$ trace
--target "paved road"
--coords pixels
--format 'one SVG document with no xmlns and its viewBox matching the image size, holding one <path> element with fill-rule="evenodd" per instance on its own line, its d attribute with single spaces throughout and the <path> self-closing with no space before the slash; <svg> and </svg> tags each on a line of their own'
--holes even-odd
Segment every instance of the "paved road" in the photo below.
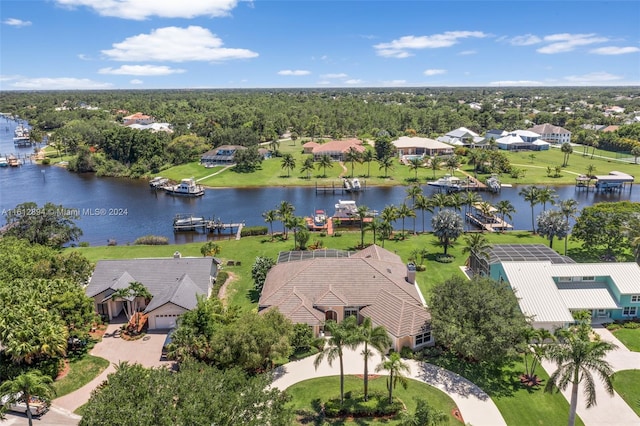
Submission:
<svg viewBox="0 0 640 426">
<path fill-rule="evenodd" d="M 585 426 L 640 426 L 640 418 L 635 413 L 615 391 L 613 397 L 607 393 L 602 383 L 596 377 L 595 386 L 597 401 L 597 405 L 586 409 L 586 402 L 583 395 L 583 383 L 579 389 L 579 394 L 577 412 Z M 601 339 L 615 344 L 619 347 L 608 354 L 606 358 L 615 371 L 634 369 L 640 369 L 640 353 L 630 351 L 610 332 L 602 326 L 594 326 L 594 331 L 600 335 Z M 542 365 L 550 376 L 555 370 L 556 365 L 545 360 Z M 571 384 L 562 393 L 569 402 L 570 400 Z"/>
<path fill-rule="evenodd" d="M 488 395 L 475 385 L 459 375 L 430 364 L 408 360 L 411 371 L 408 377 L 427 383 L 445 392 L 453 399 L 461 413 L 464 421 L 475 426 L 497 426 L 506 425 L 505 421 L 494 403 Z M 283 390 L 298 382 L 317 377 L 339 375 L 339 364 L 336 360 L 331 367 L 325 359 L 316 371 L 313 365 L 314 357 L 308 357 L 304 359 L 286 364 L 276 370 L 276 376 L 272 385 L 279 389 Z M 344 373 L 350 375 L 363 373 L 363 360 L 360 354 L 361 348 L 354 350 L 345 350 L 344 357 Z M 370 359 L 370 370 L 379 362 L 380 354 L 378 353 Z"/>
</svg>

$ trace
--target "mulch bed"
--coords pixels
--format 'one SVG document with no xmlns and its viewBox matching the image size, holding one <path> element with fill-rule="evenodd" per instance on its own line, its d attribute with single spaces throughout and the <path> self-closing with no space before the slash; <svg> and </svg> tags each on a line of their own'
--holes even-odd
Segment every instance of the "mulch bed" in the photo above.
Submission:
<svg viewBox="0 0 640 426">
<path fill-rule="evenodd" d="M 530 387 L 532 387 L 541 385 L 542 381 L 542 380 L 535 375 L 533 376 L 528 376 L 523 374 L 519 376 L 519 378 L 520 382 L 524 385 Z"/>
<path fill-rule="evenodd" d="M 378 377 L 382 377 L 380 375 L 370 374 L 368 376 L 369 381 L 370 380 L 374 380 L 380 378 Z M 355 376 L 361 379 L 364 379 L 364 375 L 360 374 L 355 375 Z"/>
</svg>

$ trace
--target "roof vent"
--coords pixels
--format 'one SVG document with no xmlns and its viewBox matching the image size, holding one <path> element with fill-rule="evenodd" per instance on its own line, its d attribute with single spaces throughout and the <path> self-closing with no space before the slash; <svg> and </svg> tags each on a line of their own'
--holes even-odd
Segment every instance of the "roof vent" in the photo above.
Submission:
<svg viewBox="0 0 640 426">
<path fill-rule="evenodd" d="M 174 260 L 175 259 L 177 259 L 181 258 L 181 253 L 179 251 L 175 251 L 173 255 Z"/>
<path fill-rule="evenodd" d="M 414 284 L 416 279 L 416 266 L 414 263 L 410 262 L 411 263 L 407 263 L 407 268 L 406 281 L 410 283 L 410 284 Z"/>
</svg>

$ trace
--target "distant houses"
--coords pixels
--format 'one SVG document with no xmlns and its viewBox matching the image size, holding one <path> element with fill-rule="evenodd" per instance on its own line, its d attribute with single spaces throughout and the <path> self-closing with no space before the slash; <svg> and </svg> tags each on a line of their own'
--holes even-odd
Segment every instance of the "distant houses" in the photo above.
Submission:
<svg viewBox="0 0 640 426">
<path fill-rule="evenodd" d="M 159 123 L 155 122 L 155 118 L 151 116 L 139 112 L 129 115 L 123 117 L 123 125 L 130 128 L 140 130 L 149 130 L 153 132 L 160 132 L 173 133 L 172 127 L 170 123 Z"/>
<path fill-rule="evenodd" d="M 221 166 L 235 164 L 235 156 L 238 151 L 249 149 L 248 148 L 240 145 L 223 145 L 208 151 L 201 155 L 200 163 L 206 167 Z M 266 159 L 271 157 L 271 151 L 265 148 L 259 148 L 258 151 L 262 158 Z"/>
</svg>

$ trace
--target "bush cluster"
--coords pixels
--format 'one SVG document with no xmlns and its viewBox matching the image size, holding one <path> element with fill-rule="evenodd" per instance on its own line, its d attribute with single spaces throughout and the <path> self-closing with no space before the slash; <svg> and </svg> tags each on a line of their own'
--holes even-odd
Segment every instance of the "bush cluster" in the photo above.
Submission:
<svg viewBox="0 0 640 426">
<path fill-rule="evenodd" d="M 345 416 L 360 417 L 393 416 L 397 414 L 404 409 L 402 402 L 394 398 L 393 402 L 389 403 L 388 399 L 384 394 L 377 392 L 370 392 L 368 401 L 364 401 L 362 393 L 347 392 L 342 406 L 339 398 L 332 399 L 325 402 L 324 407 L 324 412 L 326 417 L 341 417 Z"/>
<path fill-rule="evenodd" d="M 268 234 L 268 228 L 265 226 L 253 226 L 249 227 L 243 227 L 242 231 L 241 232 L 241 237 L 251 236 L 266 235 Z"/>
<path fill-rule="evenodd" d="M 137 238 L 134 242 L 134 245 L 168 245 L 169 242 L 167 237 L 161 236 L 151 235 L 148 235 Z"/>
</svg>

